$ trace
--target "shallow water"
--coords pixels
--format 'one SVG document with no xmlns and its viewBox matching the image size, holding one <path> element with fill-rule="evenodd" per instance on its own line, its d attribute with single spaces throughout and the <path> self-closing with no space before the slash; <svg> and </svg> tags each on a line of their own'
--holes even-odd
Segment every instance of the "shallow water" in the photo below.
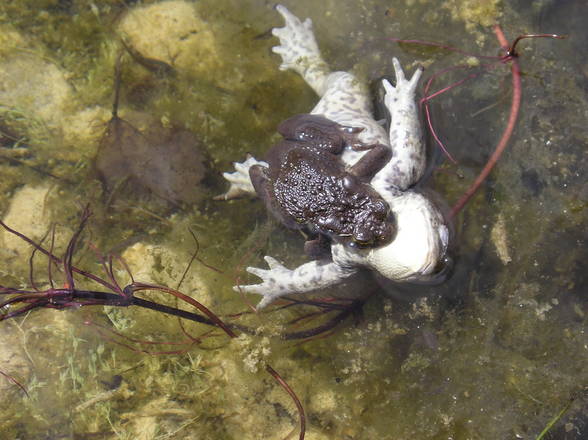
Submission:
<svg viewBox="0 0 588 440">
<path fill-rule="evenodd" d="M 262 266 L 262 255 L 273 255 L 292 267 L 304 260 L 301 237 L 270 222 L 261 203 L 243 200 L 222 203 L 211 199 L 225 189 L 219 175 L 248 152 L 260 157 L 272 143 L 277 123 L 293 114 L 308 111 L 317 99 L 294 73 L 279 71 L 269 29 L 282 23 L 271 2 L 222 0 L 194 2 L 197 20 L 180 36 L 154 18 L 139 26 L 137 47 L 149 48 L 176 69 L 176 75 L 160 75 L 124 56 L 120 114 L 139 128 L 180 127 L 194 131 L 204 143 L 212 172 L 201 184 L 198 204 L 178 206 L 124 183 L 112 195 L 104 191 L 92 164 L 111 113 L 114 61 L 121 47 L 112 32 L 140 5 L 119 2 L 21 1 L 0 5 L 0 208 L 5 222 L 38 239 L 56 222 L 55 253 L 62 253 L 78 221 L 79 206 L 89 202 L 94 213 L 74 263 L 104 277 L 90 241 L 105 253 L 122 253 L 136 280 L 176 287 L 195 247 L 188 228 L 199 238 L 201 260 L 224 273 L 195 262 L 180 288 L 228 319 L 259 329 L 256 334 L 231 341 L 220 334 L 192 344 L 187 335 L 201 335 L 209 329 L 143 310 L 106 308 L 34 311 L 24 318 L 0 322 L 0 370 L 22 383 L 30 396 L 0 376 L 0 438 L 130 438 L 283 439 L 298 426 L 298 414 L 291 400 L 262 369 L 268 361 L 294 389 L 307 411 L 307 439 L 535 439 L 561 410 L 566 412 L 544 438 L 579 439 L 587 436 L 588 338 L 586 331 L 586 170 L 588 63 L 586 56 L 585 2 L 444 0 L 284 2 L 298 17 L 311 17 L 322 53 L 334 69 L 353 69 L 370 84 L 391 73 L 391 55 L 398 56 L 408 72 L 423 63 L 426 76 L 464 62 L 464 57 L 440 49 L 393 43 L 389 38 L 429 40 L 455 46 L 471 53 L 497 55 L 499 49 L 489 25 L 498 20 L 509 39 L 525 31 L 570 34 L 567 40 L 524 40 L 519 47 L 523 81 L 523 102 L 515 133 L 504 156 L 479 193 L 456 220 L 455 271 L 443 286 L 392 286 L 367 278 L 328 293 L 343 296 L 375 292 L 358 316 L 345 319 L 332 334 L 303 343 L 282 341 L 276 334 L 300 329 L 287 323 L 313 309 L 298 308 L 237 318 L 226 315 L 248 310 L 245 300 L 230 289 L 245 264 Z M 467 188 L 486 161 L 506 124 L 510 99 L 509 68 L 497 67 L 432 100 L 433 125 L 458 164 L 453 166 L 437 152 L 431 152 L 432 172 L 426 184 L 452 205 Z M 28 248 L 0 235 L 0 285 L 28 285 Z M 436 79 L 435 91 L 468 75 L 460 70 Z M 40 287 L 47 278 L 47 262 L 37 255 L 35 277 Z M 130 280 L 119 264 L 116 273 L 123 287 Z M 134 341 L 171 341 L 179 345 L 146 345 Z M 185 7 L 184 2 L 167 2 L 166 10 Z M 157 47 L 168 38 L 177 45 Z M 56 285 L 63 282 L 54 268 Z"/>
</svg>

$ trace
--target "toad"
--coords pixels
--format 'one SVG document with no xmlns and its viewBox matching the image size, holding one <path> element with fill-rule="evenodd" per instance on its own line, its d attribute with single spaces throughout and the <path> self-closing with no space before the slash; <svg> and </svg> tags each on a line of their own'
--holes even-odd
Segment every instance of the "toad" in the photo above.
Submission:
<svg viewBox="0 0 588 440">
<path fill-rule="evenodd" d="M 374 246 L 350 246 L 338 239 L 330 242 L 330 256 L 307 262 L 294 269 L 289 269 L 270 256 L 264 257 L 270 269 L 248 267 L 247 271 L 261 278 L 261 283 L 235 287 L 245 292 L 260 294 L 262 298 L 257 307 L 261 309 L 282 296 L 311 292 L 341 283 L 364 268 L 375 272 L 386 279 L 398 282 L 427 282 L 435 279 L 446 254 L 449 238 L 448 225 L 438 207 L 427 196 L 416 189 L 415 185 L 424 174 L 426 155 L 415 96 L 422 69 L 418 70 L 407 80 L 397 58 L 392 59 L 396 82 L 394 86 L 386 80 L 381 81 L 385 92 L 384 103 L 390 115 L 390 128 L 388 133 L 373 117 L 370 98 L 365 87 L 353 74 L 345 72 L 332 72 L 320 54 L 313 32 L 311 19 L 300 20 L 281 4 L 275 7 L 285 21 L 285 27 L 273 29 L 273 33 L 281 42 L 272 50 L 282 58 L 280 70 L 292 70 L 300 75 L 321 99 L 310 113 L 321 116 L 344 127 L 354 127 L 358 141 L 365 145 L 383 145 L 390 150 L 391 158 L 369 179 L 369 184 L 388 204 L 394 219 L 395 232 L 390 239 Z M 223 174 L 230 184 L 230 188 L 222 197 L 227 198 L 257 194 L 249 172 L 252 167 L 264 167 L 271 171 L 271 164 L 250 156 L 243 163 L 235 163 L 235 172 Z M 362 157 L 372 151 L 358 151 L 346 141 L 339 156 L 349 171 L 359 164 Z"/>
<path fill-rule="evenodd" d="M 330 254 L 329 243 L 330 239 L 353 246 L 379 246 L 391 240 L 393 231 L 393 223 L 389 218 L 389 205 L 370 185 L 361 180 L 369 181 L 383 166 L 390 157 L 390 149 L 381 144 L 365 145 L 356 140 L 356 135 L 361 129 L 343 126 L 318 115 L 302 114 L 288 119 L 278 126 L 278 132 L 285 138 L 270 149 L 267 155 L 268 166 L 253 165 L 249 170 L 251 182 L 258 196 L 265 201 L 268 208 L 286 227 L 303 230 L 310 239 L 305 244 L 306 253 L 314 257 L 321 257 Z M 361 159 L 347 170 L 339 157 L 345 148 L 351 148 L 356 151 L 369 150 Z"/>
</svg>

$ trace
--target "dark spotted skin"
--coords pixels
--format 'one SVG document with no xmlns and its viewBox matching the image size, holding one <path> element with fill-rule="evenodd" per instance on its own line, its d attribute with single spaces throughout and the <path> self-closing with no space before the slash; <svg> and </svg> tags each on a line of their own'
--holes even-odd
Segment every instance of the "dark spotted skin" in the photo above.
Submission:
<svg viewBox="0 0 588 440">
<path fill-rule="evenodd" d="M 356 140 L 356 134 L 361 130 L 340 125 L 319 115 L 301 114 L 284 121 L 278 128 L 284 139 L 270 149 L 266 157 L 269 167 L 257 165 L 250 167 L 250 178 L 256 192 L 264 201 L 269 210 L 286 226 L 293 229 L 302 229 L 309 236 L 305 248 L 310 255 L 317 258 L 328 252 L 330 240 L 347 243 L 352 246 L 375 247 L 389 242 L 395 232 L 388 204 L 367 182 L 390 160 L 390 149 L 382 145 L 364 145 Z M 354 166 L 346 170 L 340 156 L 346 146 L 358 150 L 369 150 Z"/>
</svg>

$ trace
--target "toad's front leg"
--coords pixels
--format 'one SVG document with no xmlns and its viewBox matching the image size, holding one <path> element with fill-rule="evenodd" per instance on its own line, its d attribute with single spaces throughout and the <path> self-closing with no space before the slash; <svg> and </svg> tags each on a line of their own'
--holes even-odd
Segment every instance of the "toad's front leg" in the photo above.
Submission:
<svg viewBox="0 0 588 440">
<path fill-rule="evenodd" d="M 227 172 L 223 173 L 223 177 L 231 184 L 227 192 L 215 197 L 216 200 L 227 200 L 245 196 L 255 196 L 256 192 L 250 177 L 250 168 L 254 166 L 268 167 L 267 162 L 259 161 L 249 154 L 243 163 L 235 162 L 233 164 L 236 172 L 229 173 Z"/>
<path fill-rule="evenodd" d="M 349 172 L 359 178 L 368 181 L 386 165 L 392 156 L 392 152 L 389 147 L 381 144 L 377 144 L 373 145 L 369 145 L 369 151 L 365 154 L 353 165 L 349 168 Z"/>
<path fill-rule="evenodd" d="M 330 261 L 312 261 L 304 264 L 293 270 L 288 269 L 272 257 L 266 255 L 265 259 L 270 270 L 248 267 L 247 271 L 261 278 L 263 282 L 260 284 L 235 286 L 234 290 L 260 294 L 264 297 L 257 305 L 257 309 L 261 309 L 277 299 L 286 295 L 308 292 L 329 287 L 337 284 L 357 272 L 357 268 L 342 266 Z"/>
</svg>

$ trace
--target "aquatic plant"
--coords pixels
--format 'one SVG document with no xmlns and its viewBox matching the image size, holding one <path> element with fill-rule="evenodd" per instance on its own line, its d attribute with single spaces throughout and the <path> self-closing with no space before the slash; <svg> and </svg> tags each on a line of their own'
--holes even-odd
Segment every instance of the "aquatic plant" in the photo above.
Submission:
<svg viewBox="0 0 588 440">
<path fill-rule="evenodd" d="M 74 266 L 72 260 L 81 235 L 91 215 L 90 209 L 87 205 L 81 212 L 79 226 L 70 239 L 64 255 L 61 259 L 53 253 L 52 246 L 48 249 L 21 233 L 13 229 L 0 220 L 0 224 L 4 229 L 20 238 L 32 246 L 34 250 L 29 262 L 30 266 L 30 283 L 34 290 L 27 290 L 0 285 L 0 294 L 9 297 L 0 303 L 0 321 L 20 316 L 36 309 L 45 308 L 57 309 L 78 308 L 85 306 L 105 306 L 126 307 L 135 306 L 148 309 L 219 328 L 230 338 L 237 338 L 236 330 L 243 327 L 238 325 L 227 324 L 205 306 L 191 297 L 175 289 L 134 281 L 123 288 L 118 283 L 113 268 L 113 257 L 104 258 L 100 256 L 106 279 Z M 137 297 L 135 293 L 150 290 L 158 291 L 168 294 L 197 309 L 200 313 L 194 313 Z M 33 260 L 36 250 L 48 257 L 48 280 L 50 287 L 45 289 L 39 289 L 33 278 Z M 300 440 L 305 437 L 305 419 L 304 410 L 297 396 L 287 383 L 271 365 L 266 364 L 265 369 L 292 398 L 299 412 L 300 418 Z M 75 274 L 97 283 L 109 291 L 86 290 L 76 288 Z M 55 287 L 52 273 L 54 267 L 60 268 L 65 279 L 63 288 Z M 26 393 L 26 389 L 15 379 L 1 371 L 3 376 L 17 385 Z"/>
<path fill-rule="evenodd" d="M 493 152 L 474 181 L 453 206 L 449 214 L 450 219 L 454 217 L 461 211 L 487 178 L 506 148 L 513 133 L 517 121 L 520 108 L 522 92 L 521 79 L 521 72 L 518 59 L 517 45 L 522 39 L 543 38 L 563 39 L 567 36 L 552 34 L 522 34 L 509 43 L 499 25 L 494 25 L 493 30 L 503 52 L 501 56 L 492 56 L 471 54 L 455 47 L 433 42 L 418 40 L 390 38 L 394 41 L 407 44 L 416 44 L 436 47 L 481 59 L 494 61 L 481 66 L 482 71 L 472 73 L 461 79 L 434 92 L 430 92 L 434 80 L 450 71 L 460 69 L 473 69 L 469 64 L 453 66 L 435 73 L 428 78 L 424 90 L 425 95 L 420 102 L 425 114 L 427 125 L 436 143 L 450 161 L 456 164 L 456 161 L 439 138 L 433 125 L 430 108 L 430 101 L 435 98 L 463 84 L 467 81 L 475 78 L 485 71 L 489 71 L 502 64 L 511 63 L 512 92 L 511 105 L 506 126 Z"/>
</svg>

